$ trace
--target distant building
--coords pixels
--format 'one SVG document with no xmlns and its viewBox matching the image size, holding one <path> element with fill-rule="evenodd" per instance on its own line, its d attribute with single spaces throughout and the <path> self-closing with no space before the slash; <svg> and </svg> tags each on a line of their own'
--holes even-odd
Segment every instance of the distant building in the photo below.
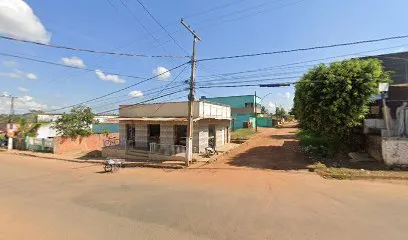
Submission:
<svg viewBox="0 0 408 240">
<path fill-rule="evenodd" d="M 59 135 L 58 134 L 55 129 L 52 128 L 53 122 L 54 122 L 63 115 L 61 114 L 49 114 L 43 113 L 45 114 L 37 114 L 37 122 L 42 124 L 37 131 L 37 138 L 53 138 Z M 113 133 L 119 133 L 119 124 L 111 121 L 118 117 L 114 115 L 95 115 L 94 118 L 95 123 L 90 126 L 93 133 L 102 133 L 106 132 Z"/>
<path fill-rule="evenodd" d="M 242 95 L 240 96 L 233 96 L 219 97 L 209 98 L 203 97 L 200 99 L 207 101 L 212 102 L 229 105 L 231 108 L 231 113 L 232 121 L 231 126 L 233 130 L 250 127 L 254 128 L 256 123 L 255 113 L 261 113 L 261 105 L 259 104 L 261 100 L 259 97 L 255 97 L 255 95 Z"/>
</svg>

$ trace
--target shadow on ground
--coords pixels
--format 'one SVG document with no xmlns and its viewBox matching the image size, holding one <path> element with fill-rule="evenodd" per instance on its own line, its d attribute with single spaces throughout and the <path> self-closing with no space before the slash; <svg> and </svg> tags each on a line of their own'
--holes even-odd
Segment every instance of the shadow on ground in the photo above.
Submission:
<svg viewBox="0 0 408 240">
<path fill-rule="evenodd" d="M 285 140 L 281 146 L 262 146 L 254 147 L 249 149 L 245 152 L 238 154 L 234 156 L 229 160 L 227 164 L 234 166 L 241 167 L 247 167 L 260 169 L 283 170 L 294 170 L 307 169 L 308 164 L 303 154 L 299 151 L 298 142 L 295 140 Z M 288 139 L 288 136 L 282 135 L 278 136 L 273 136 L 276 137 Z"/>
</svg>

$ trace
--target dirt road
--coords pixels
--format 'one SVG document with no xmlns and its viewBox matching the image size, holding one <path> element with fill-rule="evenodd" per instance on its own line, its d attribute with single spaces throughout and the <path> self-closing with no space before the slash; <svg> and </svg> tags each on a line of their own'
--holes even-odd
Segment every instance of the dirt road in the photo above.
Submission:
<svg viewBox="0 0 408 240">
<path fill-rule="evenodd" d="M 205 167 L 210 168 L 227 168 L 242 167 L 260 169 L 287 170 L 293 170 L 306 169 L 307 163 L 302 153 L 300 153 L 295 134 L 297 130 L 294 125 L 288 125 L 283 128 L 278 129 L 274 128 L 259 128 L 260 133 L 254 136 L 244 144 L 225 156 L 220 157 L 216 162 Z"/>
<path fill-rule="evenodd" d="M 123 169 L 115 174 L 101 174 L 102 167 L 90 164 L 82 164 L 4 154 L 0 156 L 0 239 L 217 239 L 398 239 L 406 239 L 408 220 L 408 186 L 364 181 L 329 181 L 307 172 L 298 173 L 279 171 L 270 171 L 241 167 L 233 167 L 227 170 L 214 168 L 174 170 L 146 169 Z"/>
</svg>

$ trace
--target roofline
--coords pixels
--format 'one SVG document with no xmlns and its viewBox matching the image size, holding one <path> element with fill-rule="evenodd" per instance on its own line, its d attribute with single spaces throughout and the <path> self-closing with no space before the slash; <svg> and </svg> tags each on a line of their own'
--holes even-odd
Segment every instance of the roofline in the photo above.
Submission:
<svg viewBox="0 0 408 240">
<path fill-rule="evenodd" d="M 176 102 L 166 102 L 150 103 L 137 104 L 133 104 L 119 105 L 119 107 L 128 107 L 135 106 L 154 105 L 160 104 L 173 103 L 188 103 L 188 101 L 180 101 Z M 201 100 L 196 100 L 193 102 L 204 102 L 209 103 L 215 105 L 230 107 L 230 105 L 224 104 L 208 101 L 207 101 L 204 99 L 199 99 Z"/>
</svg>

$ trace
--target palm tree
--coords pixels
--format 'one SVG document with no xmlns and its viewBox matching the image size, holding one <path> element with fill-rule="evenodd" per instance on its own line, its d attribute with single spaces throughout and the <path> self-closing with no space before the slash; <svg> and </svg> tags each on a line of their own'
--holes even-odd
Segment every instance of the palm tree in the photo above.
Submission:
<svg viewBox="0 0 408 240">
<path fill-rule="evenodd" d="M 20 137 L 24 139 L 28 136 L 29 137 L 34 137 L 38 134 L 37 133 L 38 128 L 42 125 L 39 123 L 28 123 L 26 119 L 24 118 L 20 118 L 19 122 L 18 135 Z"/>
</svg>

